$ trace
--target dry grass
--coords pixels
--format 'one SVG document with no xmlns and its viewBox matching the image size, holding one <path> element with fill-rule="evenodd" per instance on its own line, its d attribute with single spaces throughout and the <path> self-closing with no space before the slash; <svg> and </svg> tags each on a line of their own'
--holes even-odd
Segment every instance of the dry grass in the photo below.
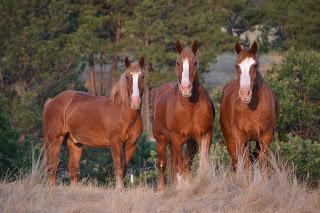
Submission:
<svg viewBox="0 0 320 213">
<path fill-rule="evenodd" d="M 249 177 L 242 172 L 232 173 L 228 169 L 223 166 L 216 166 L 216 164 L 210 164 L 215 166 L 215 168 L 209 168 L 207 173 L 202 172 L 203 176 L 194 178 L 190 181 L 190 185 L 182 189 L 169 188 L 162 192 L 155 192 L 150 186 L 142 186 L 128 187 L 121 191 L 116 191 L 112 188 L 108 187 L 101 187 L 89 183 L 72 186 L 61 185 L 54 187 L 48 185 L 40 174 L 39 165 L 34 166 L 33 170 L 27 175 L 14 182 L 9 183 L 5 181 L 0 183 L 0 212 L 320 212 L 320 190 L 311 189 L 302 184 L 298 184 L 295 178 L 287 171 L 280 169 L 275 165 L 269 175 L 262 175 L 258 169 L 254 170 L 253 174 Z"/>
</svg>

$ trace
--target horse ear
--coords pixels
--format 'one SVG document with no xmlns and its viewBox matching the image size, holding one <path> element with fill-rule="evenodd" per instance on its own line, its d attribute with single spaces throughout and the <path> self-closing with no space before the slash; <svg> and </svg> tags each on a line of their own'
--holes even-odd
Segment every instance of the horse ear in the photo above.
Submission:
<svg viewBox="0 0 320 213">
<path fill-rule="evenodd" d="M 238 55 L 242 50 L 242 47 L 241 46 L 238 41 L 235 46 L 235 50 Z"/>
<path fill-rule="evenodd" d="M 182 53 L 183 48 L 179 40 L 177 40 L 176 43 L 176 49 L 180 55 L 181 51 Z"/>
<path fill-rule="evenodd" d="M 127 58 L 129 57 L 125 57 L 125 64 L 127 68 L 130 67 L 131 63 L 129 59 Z"/>
<path fill-rule="evenodd" d="M 198 44 L 197 40 L 194 40 L 192 47 L 192 51 L 195 55 L 196 53 L 198 48 Z"/>
<path fill-rule="evenodd" d="M 255 40 L 251 46 L 250 51 L 251 54 L 256 54 L 257 50 L 257 44 Z"/>
<path fill-rule="evenodd" d="M 141 68 L 144 66 L 144 57 L 142 56 L 139 61 L 139 64 Z"/>
</svg>

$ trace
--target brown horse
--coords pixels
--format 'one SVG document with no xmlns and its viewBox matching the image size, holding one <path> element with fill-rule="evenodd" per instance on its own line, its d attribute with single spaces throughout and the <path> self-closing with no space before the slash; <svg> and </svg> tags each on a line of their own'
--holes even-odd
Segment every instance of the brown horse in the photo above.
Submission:
<svg viewBox="0 0 320 213">
<path fill-rule="evenodd" d="M 126 70 L 122 75 L 112 90 L 111 97 L 107 96 L 96 97 L 83 92 L 73 91 L 66 91 L 47 101 L 44 107 L 43 114 L 43 119 L 44 149 L 48 175 L 52 184 L 56 183 L 56 174 L 61 146 L 66 140 L 69 153 L 69 157 L 68 168 L 72 183 L 78 182 L 80 160 L 82 152 L 82 145 L 86 145 L 96 147 L 110 147 L 115 168 L 116 182 L 116 187 L 120 189 L 123 185 L 123 178 L 129 162 L 136 148 L 137 140 L 140 136 L 142 132 L 142 122 L 140 110 L 140 106 L 143 88 L 144 70 L 143 72 L 144 59 L 142 56 L 139 63 L 131 63 L 126 56 L 125 60 Z"/>
<path fill-rule="evenodd" d="M 222 131 L 227 144 L 228 153 L 231 155 L 233 168 L 236 169 L 239 157 L 243 158 L 245 168 L 250 168 L 253 161 L 257 159 L 261 168 L 265 168 L 267 159 L 266 154 L 268 148 L 271 143 L 279 110 L 279 106 L 277 100 L 257 69 L 259 64 L 256 57 L 257 45 L 255 41 L 249 49 L 242 49 L 238 42 L 235 46 L 235 50 L 237 54 L 236 67 L 237 79 L 230 82 L 224 87 L 221 103 L 221 111 L 220 122 Z M 252 154 L 250 154 L 249 145 L 250 141 L 256 141 L 256 147 Z"/>
<path fill-rule="evenodd" d="M 193 44 L 191 48 L 183 48 L 179 41 L 176 41 L 176 48 L 179 54 L 176 64 L 177 81 L 167 83 L 154 90 L 154 97 L 153 101 L 154 113 L 153 133 L 157 143 L 158 160 L 157 165 L 159 169 L 159 180 L 158 189 L 161 190 L 164 186 L 164 175 L 166 164 L 166 151 L 168 143 L 171 142 L 170 148 L 171 152 L 171 162 L 178 165 L 170 165 L 177 167 L 177 172 L 178 188 L 183 180 L 183 173 L 185 170 L 187 175 L 190 168 L 190 164 L 195 151 L 196 141 L 200 146 L 200 166 L 206 161 L 212 139 L 212 135 L 214 116 L 214 109 L 213 104 L 205 90 L 201 85 L 198 78 L 198 61 L 196 55 L 198 45 L 196 40 Z M 182 145 L 187 143 L 186 159 L 183 163 Z"/>
</svg>

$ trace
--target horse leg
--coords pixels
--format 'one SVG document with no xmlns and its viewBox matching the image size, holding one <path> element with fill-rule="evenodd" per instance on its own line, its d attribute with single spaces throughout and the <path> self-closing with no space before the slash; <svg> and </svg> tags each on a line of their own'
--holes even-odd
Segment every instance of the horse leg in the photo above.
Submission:
<svg viewBox="0 0 320 213">
<path fill-rule="evenodd" d="M 237 165 L 237 151 L 235 142 L 230 140 L 227 140 L 227 149 L 231 158 L 232 162 L 232 167 L 234 171 L 236 171 Z"/>
<path fill-rule="evenodd" d="M 183 184 L 183 157 L 182 150 L 183 140 L 181 136 L 177 135 L 173 135 L 172 140 L 171 146 L 172 146 L 174 152 L 174 156 L 177 163 L 177 174 L 178 188 L 181 188 Z"/>
<path fill-rule="evenodd" d="M 159 171 L 159 177 L 158 190 L 161 191 L 164 187 L 165 186 L 164 175 L 167 161 L 166 156 L 167 145 L 168 141 L 166 137 L 164 136 L 158 136 L 157 139 L 157 149 L 158 159 L 157 164 Z"/>
<path fill-rule="evenodd" d="M 236 171 L 238 169 L 239 165 L 239 160 L 242 160 L 244 168 L 247 170 L 250 168 L 251 168 L 251 163 L 249 154 L 248 145 L 244 143 L 243 137 L 237 136 L 238 140 L 233 140 L 230 136 L 227 140 L 227 149 L 231 157 L 232 161 L 232 166 L 234 171 Z"/>
<path fill-rule="evenodd" d="M 242 138 L 242 140 L 238 140 L 236 141 L 237 157 L 237 161 L 241 160 L 242 161 L 242 165 L 245 170 L 245 171 L 249 171 L 251 168 L 251 162 L 249 150 L 249 143 L 245 141 L 245 140 L 242 136 L 240 139 Z M 237 167 L 239 167 L 239 162 L 237 162 Z"/>
<path fill-rule="evenodd" d="M 132 143 L 127 144 L 126 142 L 125 147 L 125 164 L 123 168 L 123 176 L 125 176 L 128 166 L 129 163 L 136 149 L 137 143 L 134 143 L 130 144 Z"/>
<path fill-rule="evenodd" d="M 132 128 L 131 134 L 129 138 L 125 144 L 124 143 L 125 158 L 125 163 L 123 170 L 124 170 L 124 174 L 123 175 L 125 176 L 128 166 L 129 163 L 135 151 L 137 146 L 137 142 L 141 134 L 143 129 L 142 124 L 142 120 L 140 116 L 139 118 L 135 123 L 134 128 Z"/>
<path fill-rule="evenodd" d="M 208 159 L 210 147 L 212 139 L 212 133 L 210 132 L 205 134 L 197 140 L 200 145 L 200 154 L 199 171 L 202 173 L 207 171 L 209 164 Z"/>
<path fill-rule="evenodd" d="M 80 162 L 83 149 L 81 144 L 75 144 L 70 138 L 69 140 L 68 138 L 67 143 L 69 154 L 68 167 L 69 173 L 71 180 L 71 184 L 76 184 L 78 181 L 79 176 L 80 172 Z"/>
<path fill-rule="evenodd" d="M 267 132 L 261 136 L 261 141 L 259 142 L 260 148 L 260 150 L 258 154 L 257 159 L 259 165 L 262 170 L 265 170 L 267 166 L 267 153 L 270 145 L 272 141 L 273 135 L 273 130 L 268 132 Z"/>
<path fill-rule="evenodd" d="M 187 143 L 186 156 L 185 154 L 184 164 L 184 168 L 187 175 L 189 175 L 190 174 L 192 161 L 197 151 L 198 147 L 196 141 L 192 140 L 189 140 Z"/>
<path fill-rule="evenodd" d="M 115 173 L 116 179 L 116 189 L 122 189 L 123 187 L 123 173 L 122 156 L 122 144 L 120 143 L 116 143 L 118 144 L 113 144 L 111 147 L 111 151 L 112 157 L 114 164 Z"/>
<path fill-rule="evenodd" d="M 46 167 L 49 178 L 49 182 L 53 185 L 57 184 L 56 183 L 56 177 L 57 169 L 59 161 L 59 157 L 61 148 L 64 138 L 64 136 L 57 136 L 51 143 L 48 139 L 48 141 L 45 141 L 45 159 Z"/>
</svg>

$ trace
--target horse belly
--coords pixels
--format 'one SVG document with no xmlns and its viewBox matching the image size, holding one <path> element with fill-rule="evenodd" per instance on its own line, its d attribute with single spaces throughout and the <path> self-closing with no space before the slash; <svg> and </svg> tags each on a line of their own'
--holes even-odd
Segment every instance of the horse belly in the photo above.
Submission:
<svg viewBox="0 0 320 213">
<path fill-rule="evenodd" d="M 81 126 L 70 128 L 70 133 L 74 142 L 90 146 L 97 147 L 107 147 L 110 145 L 109 141 L 105 132 L 103 131 L 94 130 L 92 127 L 85 125 L 81 125 Z"/>
</svg>

